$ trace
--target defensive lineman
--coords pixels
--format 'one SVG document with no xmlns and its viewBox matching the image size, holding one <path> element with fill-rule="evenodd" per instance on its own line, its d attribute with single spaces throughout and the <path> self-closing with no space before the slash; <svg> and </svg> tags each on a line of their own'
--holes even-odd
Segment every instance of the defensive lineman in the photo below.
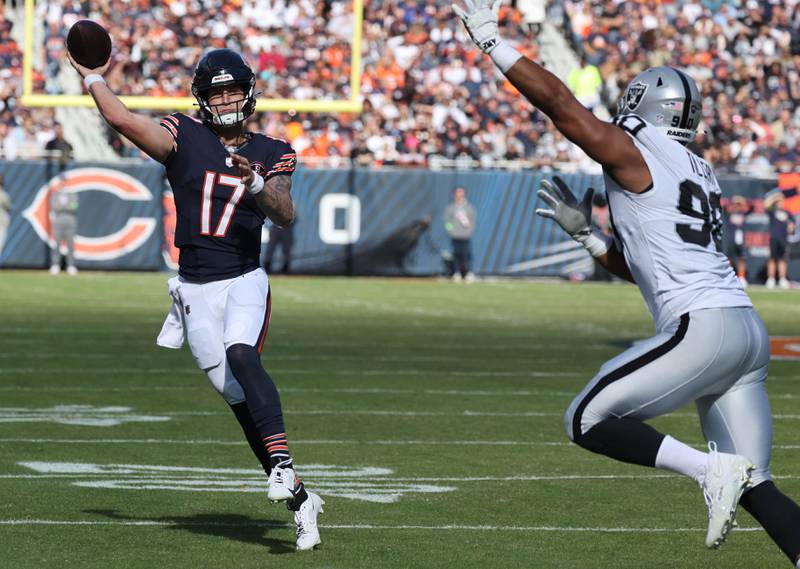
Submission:
<svg viewBox="0 0 800 569">
<path fill-rule="evenodd" d="M 771 447 L 771 416 L 765 388 L 769 355 L 768 337 L 763 324 L 721 250 L 720 188 L 709 165 L 682 146 L 693 139 L 701 114 L 701 99 L 694 81 L 683 72 L 668 67 L 652 68 L 638 75 L 627 88 L 620 103 L 620 114 L 611 124 L 599 120 L 583 107 L 557 78 L 504 42 L 498 33 L 498 11 L 502 0 L 466 0 L 467 10 L 452 6 L 477 44 L 526 98 L 547 115 L 561 132 L 602 166 L 616 233 L 614 240 L 590 229 L 591 190 L 579 204 L 565 184 L 556 178 L 556 188 L 547 183 L 538 195 L 553 208 L 536 210 L 542 216 L 552 218 L 611 272 L 638 284 L 655 322 L 657 335 L 608 361 L 571 404 L 564 418 L 569 438 L 586 449 L 626 462 L 665 469 L 686 475 L 700 484 L 708 507 L 709 522 L 705 545 L 716 549 L 731 529 L 738 501 L 757 519 L 790 560 L 800 568 L 800 508 L 773 485 L 769 470 Z M 694 400 L 710 452 L 704 453 L 657 431 L 643 421 L 672 411 Z"/>
<path fill-rule="evenodd" d="M 321 542 L 316 522 L 323 503 L 320 497 L 304 488 L 294 472 L 283 421 L 280 399 L 274 383 L 261 365 L 260 352 L 266 338 L 271 308 L 268 277 L 259 264 L 261 230 L 265 217 L 282 226 L 292 222 L 294 213 L 290 191 L 296 156 L 289 143 L 245 130 L 245 121 L 255 110 L 255 75 L 239 54 L 228 49 L 220 49 L 207 52 L 198 63 L 192 82 L 192 91 L 199 104 L 202 121 L 177 112 L 164 118 L 159 125 L 144 116 L 131 113 L 107 86 L 102 76 L 110 64 L 91 71 L 70 59 L 107 123 L 150 156 L 164 164 L 175 198 L 177 213 L 175 244 L 180 249 L 179 276 L 170 280 L 169 289 L 174 304 L 157 342 L 163 346 L 178 348 L 186 337 L 197 363 L 233 410 L 251 447 L 268 476 L 268 499 L 287 502 L 297 524 L 297 550 L 309 550 Z"/>
</svg>

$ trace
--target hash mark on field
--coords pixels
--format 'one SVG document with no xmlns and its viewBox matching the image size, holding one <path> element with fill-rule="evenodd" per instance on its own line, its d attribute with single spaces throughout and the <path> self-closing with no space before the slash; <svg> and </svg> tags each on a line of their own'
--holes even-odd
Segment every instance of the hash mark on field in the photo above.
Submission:
<svg viewBox="0 0 800 569">
<path fill-rule="evenodd" d="M 611 533 L 672 533 L 707 532 L 706 528 L 650 528 L 616 527 L 520 526 L 469 525 L 391 525 L 369 524 L 320 524 L 321 528 L 332 530 L 415 530 L 438 531 L 444 530 L 461 531 L 500 531 L 523 532 L 588 532 Z M 294 527 L 293 524 L 255 521 L 247 523 L 221 522 L 197 522 L 146 520 L 146 519 L 122 521 L 18 519 L 0 520 L 0 525 L 17 526 L 52 525 L 75 526 L 127 526 L 188 527 L 251 527 L 284 528 Z M 761 527 L 737 527 L 736 532 L 758 532 L 763 531 Z"/>
</svg>

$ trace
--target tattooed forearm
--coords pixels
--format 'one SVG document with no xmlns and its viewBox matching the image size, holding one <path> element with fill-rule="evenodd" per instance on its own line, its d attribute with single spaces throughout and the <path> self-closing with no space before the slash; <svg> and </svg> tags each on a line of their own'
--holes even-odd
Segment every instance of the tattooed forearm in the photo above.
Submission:
<svg viewBox="0 0 800 569">
<path fill-rule="evenodd" d="M 287 175 L 279 175 L 271 178 L 265 182 L 264 190 L 255 196 L 259 206 L 264 213 L 273 223 L 284 227 L 290 224 L 294 218 L 294 209 L 291 197 L 291 177 Z"/>
</svg>

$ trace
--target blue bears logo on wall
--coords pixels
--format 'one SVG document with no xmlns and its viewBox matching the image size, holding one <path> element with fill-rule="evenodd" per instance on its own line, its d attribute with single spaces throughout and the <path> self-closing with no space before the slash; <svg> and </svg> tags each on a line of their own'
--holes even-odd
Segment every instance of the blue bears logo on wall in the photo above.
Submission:
<svg viewBox="0 0 800 569">
<path fill-rule="evenodd" d="M 625 101 L 627 109 L 631 111 L 635 110 L 639 106 L 648 87 L 648 85 L 640 82 L 637 82 L 630 85 L 625 94 Z"/>
</svg>

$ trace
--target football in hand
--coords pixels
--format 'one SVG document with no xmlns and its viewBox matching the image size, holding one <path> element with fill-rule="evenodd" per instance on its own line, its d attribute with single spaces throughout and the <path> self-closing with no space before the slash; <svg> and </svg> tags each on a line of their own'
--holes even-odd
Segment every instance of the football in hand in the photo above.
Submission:
<svg viewBox="0 0 800 569">
<path fill-rule="evenodd" d="M 112 47 L 110 35 L 102 26 L 91 20 L 85 19 L 77 21 L 70 29 L 67 38 L 67 49 L 77 63 L 89 69 L 95 69 L 104 65 L 109 59 Z"/>
</svg>

